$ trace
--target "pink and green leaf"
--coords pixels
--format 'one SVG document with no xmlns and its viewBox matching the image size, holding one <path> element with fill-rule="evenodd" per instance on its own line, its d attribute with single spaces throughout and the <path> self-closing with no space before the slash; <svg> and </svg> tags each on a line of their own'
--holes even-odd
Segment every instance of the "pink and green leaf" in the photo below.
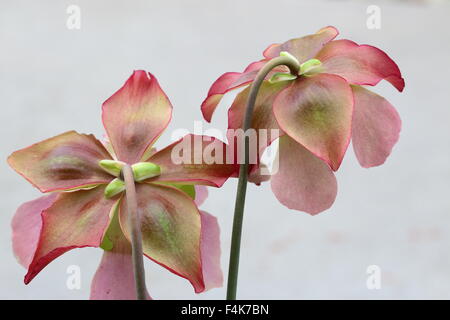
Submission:
<svg viewBox="0 0 450 320">
<path fill-rule="evenodd" d="M 98 164 L 100 160 L 111 158 L 108 152 L 98 140 L 92 135 L 80 134 L 74 131 L 70 131 L 37 143 L 29 147 L 16 151 L 9 156 L 8 162 L 12 168 L 25 178 L 42 192 L 47 192 L 65 190 L 71 190 L 91 187 L 101 184 L 107 183 L 113 178 L 102 170 Z"/>
<path fill-rule="evenodd" d="M 150 149 L 155 140 L 159 137 L 170 121 L 172 113 L 172 107 L 168 98 L 160 87 L 156 78 L 148 72 L 138 70 L 133 73 L 122 88 L 117 91 L 116 93 L 103 103 L 102 112 L 103 123 L 118 160 L 132 164 L 141 160 Z"/>
<path fill-rule="evenodd" d="M 200 184 L 219 187 L 236 171 L 236 165 L 231 161 L 227 165 L 227 145 L 217 139 L 212 137 L 189 134 L 178 141 L 155 153 L 146 161 L 159 165 L 161 169 L 161 175 L 146 181 L 156 182 L 190 184 Z"/>
<path fill-rule="evenodd" d="M 391 83 L 397 90 L 402 91 L 405 85 L 405 83 L 397 64 L 383 51 L 375 47 L 368 45 L 359 45 L 352 41 L 348 40 L 337 40 L 329 43 L 319 52 L 315 58 L 319 59 L 322 63 L 323 72 L 338 75 L 346 79 L 349 83 L 357 85 L 369 85 L 374 86 L 383 79 Z"/>
<path fill-rule="evenodd" d="M 189 280 L 197 293 L 204 291 L 205 287 L 202 272 L 200 241 L 201 235 L 201 219 L 200 214 L 194 202 L 188 195 L 174 187 L 142 183 L 136 185 L 138 208 L 141 220 L 143 249 L 146 256 L 176 274 Z M 123 231 L 126 237 L 130 240 L 130 231 L 126 198 L 121 203 L 119 219 Z"/>
<path fill-rule="evenodd" d="M 110 214 L 113 207 L 117 200 L 112 200 L 104 198 L 104 187 L 100 186 L 90 190 L 83 190 L 75 192 L 60 193 L 51 206 L 42 212 L 42 227 L 40 232 L 38 244 L 24 280 L 27 284 L 47 265 L 62 254 L 74 248 L 91 247 L 99 247 L 110 221 Z"/>
<path fill-rule="evenodd" d="M 273 110 L 278 123 L 283 131 L 318 157 L 327 162 L 333 170 L 337 170 L 341 163 L 351 137 L 351 127 L 353 108 L 353 95 L 349 85 L 344 79 L 338 76 L 327 74 L 319 74 L 308 77 L 301 77 L 290 86 L 280 92 L 273 105 Z"/>
<path fill-rule="evenodd" d="M 317 53 L 321 50 L 324 45 L 334 39 L 338 34 L 338 30 L 333 27 L 329 26 L 319 30 L 314 34 L 290 40 L 285 42 L 281 44 L 273 44 L 268 47 L 263 53 L 265 57 L 271 59 L 279 56 L 281 52 L 286 51 L 295 56 L 300 64 L 310 59 L 314 58 Z"/>
</svg>

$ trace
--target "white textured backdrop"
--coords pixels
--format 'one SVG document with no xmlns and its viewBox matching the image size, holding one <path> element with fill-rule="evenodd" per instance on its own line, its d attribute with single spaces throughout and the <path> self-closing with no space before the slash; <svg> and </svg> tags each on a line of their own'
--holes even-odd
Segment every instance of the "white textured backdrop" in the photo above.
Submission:
<svg viewBox="0 0 450 320">
<path fill-rule="evenodd" d="M 287 209 L 277 202 L 268 185 L 249 187 L 246 209 L 238 297 L 243 298 L 296 299 L 331 298 L 386 299 L 450 298 L 450 92 L 448 78 L 450 71 L 450 5 L 445 0 L 426 4 L 422 1 L 301 1 L 297 0 L 219 1 L 97 1 L 4 1 L 0 2 L 0 53 L 1 141 L 0 290 L 0 299 L 88 299 L 90 282 L 101 255 L 101 249 L 78 249 L 65 254 L 49 265 L 27 287 L 22 282 L 25 272 L 12 255 L 10 222 L 16 208 L 23 202 L 40 196 L 36 190 L 6 165 L 6 157 L 13 151 L 70 129 L 101 135 L 100 107 L 102 102 L 120 87 L 134 69 L 145 69 L 155 74 L 174 105 L 174 117 L 169 129 L 159 142 L 159 147 L 168 144 L 172 130 L 183 127 L 193 131 L 193 121 L 202 119 L 199 107 L 212 81 L 225 71 L 240 71 L 249 62 L 259 59 L 266 45 L 311 33 L 327 25 L 334 25 L 341 31 L 340 37 L 374 45 L 386 51 L 399 65 L 406 81 L 406 90 L 400 94 L 384 83 L 376 89 L 396 106 L 403 120 L 403 128 L 399 142 L 385 165 L 370 170 L 359 168 L 351 147 L 338 174 L 339 192 L 334 207 L 314 217 Z M 224 298 L 225 288 L 217 289 L 195 296 L 190 283 L 147 261 L 147 279 L 152 296 L 159 299 Z M 222 266 L 227 271 L 229 242 L 236 183 L 233 178 L 222 189 L 212 190 L 204 208 L 219 217 L 222 230 Z M 381 9 L 381 30 L 369 30 L 366 26 L 366 7 L 376 3 Z M 81 30 L 66 29 L 66 9 L 72 3 L 81 7 Z M 382 290 L 368 290 L 366 268 L 374 264 L 380 266 L 382 273 Z M 82 290 L 68 290 L 66 268 L 74 264 L 81 266 Z M 215 117 L 215 125 L 224 129 L 226 106 L 222 104 L 220 115 Z"/>
</svg>

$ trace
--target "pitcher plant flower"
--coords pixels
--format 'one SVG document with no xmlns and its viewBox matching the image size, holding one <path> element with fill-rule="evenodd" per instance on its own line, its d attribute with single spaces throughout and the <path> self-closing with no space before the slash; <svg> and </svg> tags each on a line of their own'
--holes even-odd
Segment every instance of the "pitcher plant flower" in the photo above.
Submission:
<svg viewBox="0 0 450 320">
<path fill-rule="evenodd" d="M 105 252 L 92 284 L 91 298 L 130 299 L 149 298 L 145 286 L 143 270 L 136 269 L 136 264 L 142 264 L 142 254 L 174 273 L 190 281 L 196 293 L 220 285 L 222 276 L 219 265 L 218 225 L 216 219 L 208 213 L 200 211 L 194 201 L 196 188 L 198 201 L 205 198 L 203 189 L 198 185 L 220 187 L 236 169 L 234 165 L 218 164 L 175 164 L 172 160 L 172 152 L 194 137 L 202 141 L 200 153 L 207 148 L 226 149 L 225 144 L 214 138 L 189 135 L 158 151 L 152 147 L 169 123 L 172 115 L 171 103 L 152 74 L 141 70 L 134 72 L 122 87 L 102 104 L 102 118 L 108 141 L 99 141 L 94 136 L 69 131 L 12 153 L 7 160 L 10 166 L 42 192 L 49 194 L 19 206 L 12 223 L 14 252 L 19 262 L 28 269 L 24 279 L 26 285 L 46 266 L 60 255 L 74 248 L 91 247 L 101 247 Z M 139 241 L 142 249 L 138 260 L 135 256 L 134 251 Z M 133 276 L 133 267 L 142 274 Z M 133 234 L 136 225 L 140 229 Z M 141 277 L 140 283 L 136 277 Z"/>
<path fill-rule="evenodd" d="M 399 91 L 404 90 L 404 80 L 397 65 L 386 53 L 371 45 L 361 45 L 349 40 L 334 40 L 339 33 L 335 27 L 325 27 L 314 34 L 269 46 L 263 53 L 264 58 L 249 65 L 242 73 L 236 72 L 225 73 L 214 82 L 201 106 L 204 119 L 209 122 L 223 95 L 234 89 L 251 85 L 238 94 L 228 112 L 228 128 L 248 130 L 274 129 L 268 137 L 258 138 L 258 144 L 256 164 L 249 166 L 249 139 L 246 138 L 244 150 L 245 160 L 240 169 L 233 227 L 227 295 L 229 299 L 236 299 L 237 278 L 241 232 L 248 174 L 258 169 L 261 152 L 275 140 L 279 138 L 279 170 L 271 176 L 271 187 L 278 200 L 288 208 L 315 214 L 328 209 L 334 202 L 337 192 L 337 183 L 333 171 L 338 170 L 351 139 L 358 162 L 364 167 L 373 167 L 384 163 L 398 139 L 401 126 L 401 120 L 396 110 L 387 100 L 362 86 L 374 86 L 382 80 L 388 81 Z"/>
<path fill-rule="evenodd" d="M 267 146 L 279 137 L 279 170 L 271 178 L 272 190 L 280 202 L 290 208 L 313 214 L 326 210 L 333 204 L 337 191 L 337 184 L 333 171 L 338 170 L 351 139 L 359 164 L 367 168 L 383 164 L 398 140 L 401 127 L 401 120 L 396 110 L 386 99 L 367 89 L 363 85 L 374 86 L 384 79 L 401 92 L 404 87 L 404 81 L 397 65 L 386 53 L 371 45 L 359 45 L 349 40 L 334 40 L 338 33 L 335 27 L 325 27 L 314 34 L 270 46 L 264 51 L 262 60 L 250 64 L 242 73 L 234 72 L 225 73 L 215 81 L 202 105 L 202 112 L 205 119 L 209 122 L 222 96 L 232 90 L 251 84 L 264 66 L 270 61 L 282 55 L 291 60 L 299 69 L 293 75 L 285 65 L 277 65 L 264 77 L 255 102 L 250 128 L 257 130 L 264 129 L 277 129 L 279 133 L 270 135 L 258 152 L 258 159 Z M 243 127 L 250 86 L 237 95 L 228 112 L 228 129 L 236 129 Z"/>
</svg>

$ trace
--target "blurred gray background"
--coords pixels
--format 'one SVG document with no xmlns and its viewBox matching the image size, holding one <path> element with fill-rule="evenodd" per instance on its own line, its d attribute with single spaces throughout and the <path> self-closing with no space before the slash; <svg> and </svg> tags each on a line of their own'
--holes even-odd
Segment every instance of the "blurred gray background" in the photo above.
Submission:
<svg viewBox="0 0 450 320">
<path fill-rule="evenodd" d="M 21 203 L 38 197 L 40 193 L 7 166 L 6 157 L 14 150 L 71 129 L 102 136 L 103 131 L 100 119 L 101 103 L 120 87 L 134 69 L 145 69 L 155 74 L 174 106 L 173 122 L 157 144 L 161 147 L 170 142 L 171 131 L 181 127 L 193 131 L 194 121 L 202 119 L 199 107 L 211 83 L 225 71 L 241 71 L 249 62 L 260 59 L 262 50 L 269 44 L 308 34 L 328 25 L 336 26 L 341 32 L 340 37 L 374 45 L 384 50 L 398 63 L 406 81 L 405 91 L 401 94 L 383 82 L 375 90 L 396 106 L 404 122 L 400 140 L 386 164 L 378 168 L 364 169 L 358 166 L 351 147 L 338 174 L 339 190 L 337 200 L 331 209 L 314 217 L 286 209 L 274 198 L 269 184 L 249 187 L 245 218 L 238 298 L 260 299 L 449 299 L 450 295 L 450 93 L 448 78 L 450 71 L 450 4 L 446 1 L 302 1 L 298 0 L 218 1 L 203 0 L 185 1 L 2 1 L 0 5 L 0 92 L 2 112 L 0 162 L 2 172 L 0 230 L 0 299 L 88 299 L 91 279 L 101 258 L 101 249 L 75 249 L 54 261 L 28 286 L 23 285 L 24 270 L 12 255 L 10 221 L 16 209 Z M 151 295 L 157 299 L 222 299 L 226 295 L 223 287 L 197 296 L 188 282 L 147 260 L 147 279 Z M 221 189 L 212 191 L 203 208 L 219 217 L 222 231 L 222 266 L 226 274 L 236 182 L 233 178 Z M 81 290 L 68 290 L 66 269 L 71 265 L 80 265 L 82 278 Z M 81 8 L 81 30 L 70 30 L 66 27 L 67 7 L 73 4 Z M 381 8 L 381 30 L 367 29 L 367 6 L 376 4 Z M 366 284 L 370 264 L 381 268 L 381 290 L 369 290 Z M 226 103 L 222 103 L 213 127 L 226 128 Z"/>
</svg>

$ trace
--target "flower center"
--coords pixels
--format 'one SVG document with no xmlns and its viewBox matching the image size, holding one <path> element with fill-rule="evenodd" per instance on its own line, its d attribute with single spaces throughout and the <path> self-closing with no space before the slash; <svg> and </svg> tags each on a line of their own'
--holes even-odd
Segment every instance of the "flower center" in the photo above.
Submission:
<svg viewBox="0 0 450 320">
<path fill-rule="evenodd" d="M 106 172 L 116 177 L 107 186 L 104 193 L 106 198 L 110 198 L 115 196 L 125 190 L 125 185 L 122 173 L 122 169 L 125 164 L 124 162 L 113 160 L 99 160 L 99 166 Z M 150 162 L 138 162 L 131 166 L 133 172 L 134 182 L 141 182 L 147 179 L 161 175 L 161 170 L 160 166 Z"/>
</svg>

